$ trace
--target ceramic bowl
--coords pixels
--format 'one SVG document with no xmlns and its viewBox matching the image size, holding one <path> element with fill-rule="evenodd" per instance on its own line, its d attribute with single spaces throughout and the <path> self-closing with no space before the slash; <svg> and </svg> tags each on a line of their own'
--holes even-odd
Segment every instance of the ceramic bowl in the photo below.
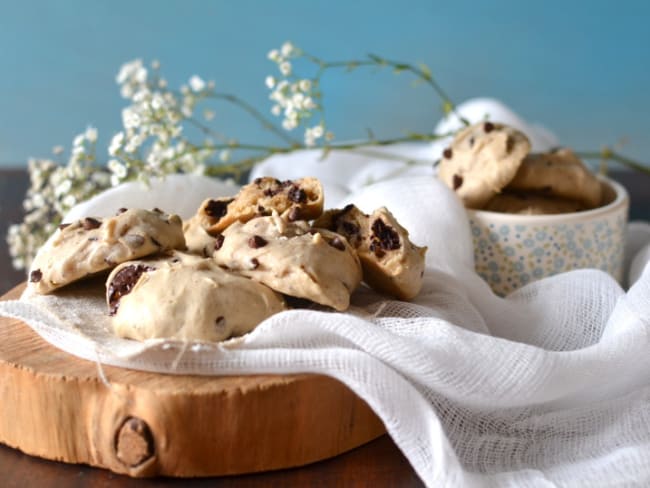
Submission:
<svg viewBox="0 0 650 488">
<path fill-rule="evenodd" d="M 603 203 L 597 208 L 586 211 L 549 215 L 525 215 L 501 213 L 467 209 L 473 239 L 476 270 L 481 277 L 486 280 L 496 294 L 504 296 L 532 281 L 570 270 L 582 268 L 596 268 L 609 273 L 620 282 L 623 275 L 623 259 L 625 232 L 630 198 L 623 186 L 613 180 L 601 178 L 603 190 Z"/>
</svg>

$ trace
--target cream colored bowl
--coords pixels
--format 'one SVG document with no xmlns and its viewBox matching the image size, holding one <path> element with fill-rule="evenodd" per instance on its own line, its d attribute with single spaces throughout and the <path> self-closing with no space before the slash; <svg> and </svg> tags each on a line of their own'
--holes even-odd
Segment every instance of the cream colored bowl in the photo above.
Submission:
<svg viewBox="0 0 650 488">
<path fill-rule="evenodd" d="M 467 209 L 473 240 L 476 272 L 487 281 L 495 293 L 504 296 L 532 281 L 570 270 L 582 268 L 596 268 L 609 273 L 620 282 L 623 275 L 623 259 L 625 232 L 630 198 L 623 186 L 612 180 L 602 177 L 603 193 L 603 203 L 600 207 L 587 211 L 550 215 L 525 215 L 501 213 Z"/>
</svg>

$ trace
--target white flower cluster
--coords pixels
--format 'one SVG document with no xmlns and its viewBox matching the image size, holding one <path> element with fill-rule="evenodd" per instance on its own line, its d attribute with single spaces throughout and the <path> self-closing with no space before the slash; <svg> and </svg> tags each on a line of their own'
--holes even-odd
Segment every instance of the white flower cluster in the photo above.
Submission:
<svg viewBox="0 0 650 488">
<path fill-rule="evenodd" d="M 152 77 L 139 59 L 124 64 L 116 78 L 121 94 L 133 103 L 122 110 L 123 130 L 114 135 L 108 148 L 109 156 L 108 167 L 111 174 L 111 183 L 113 187 L 123 181 L 135 178 L 145 181 L 152 177 L 181 172 L 186 173 L 204 173 L 205 163 L 214 153 L 207 144 L 200 148 L 192 145 L 182 136 L 184 120 L 192 118 L 196 103 L 214 88 L 213 82 L 206 82 L 197 75 L 192 76 L 186 85 L 181 86 L 180 95 L 168 89 L 166 80 L 157 74 L 161 64 L 155 60 L 152 64 L 153 75 Z"/>
<path fill-rule="evenodd" d="M 311 147 L 315 146 L 318 140 L 326 135 L 324 122 L 322 119 L 315 125 L 309 128 L 308 123 L 313 119 L 316 112 L 322 113 L 322 107 L 315 101 L 318 97 L 316 80 L 297 77 L 294 73 L 292 61 L 302 56 L 302 51 L 294 46 L 291 42 L 285 42 L 280 49 L 271 50 L 268 54 L 268 58 L 276 64 L 281 75 L 279 79 L 273 76 L 267 76 L 265 82 L 267 88 L 271 90 L 269 97 L 274 103 L 271 109 L 271 114 L 282 118 L 282 127 L 286 130 L 290 131 L 302 125 L 306 126 L 304 134 L 304 142 L 306 146 Z M 333 136 L 329 132 L 326 137 L 331 140 Z"/>
<path fill-rule="evenodd" d="M 191 119 L 196 104 L 214 89 L 214 84 L 193 75 L 177 94 L 168 89 L 166 80 L 159 76 L 160 63 L 153 61 L 150 72 L 139 59 L 123 64 L 116 78 L 122 96 L 131 102 L 122 112 L 123 129 L 113 136 L 108 147 L 107 170 L 98 165 L 95 154 L 98 135 L 97 130 L 91 127 L 74 138 L 70 156 L 66 165 L 59 165 L 48 158 L 29 161 L 31 185 L 24 202 L 26 216 L 23 223 L 11 226 L 7 238 L 14 268 L 23 269 L 29 266 L 38 249 L 55 230 L 68 210 L 75 205 L 110 187 L 134 178 L 146 182 L 151 178 L 176 173 L 204 173 L 207 161 L 216 153 L 212 143 L 208 140 L 199 146 L 192 144 L 183 137 L 183 123 Z M 230 157 L 229 151 L 222 151 L 220 158 L 223 162 Z M 64 152 L 60 145 L 52 150 L 57 156 Z"/>
<path fill-rule="evenodd" d="M 97 129 L 90 127 L 74 138 L 70 157 L 67 165 L 59 166 L 54 161 L 46 159 L 29 160 L 29 169 L 31 184 L 23 204 L 27 215 L 22 223 L 10 226 L 7 238 L 10 253 L 13 259 L 13 266 L 17 269 L 25 269 L 29 266 L 37 250 L 56 229 L 65 213 L 76 204 L 109 187 L 109 177 L 106 171 L 99 170 L 95 164 L 95 149 L 97 138 Z M 63 149 L 58 146 L 53 149 L 54 154 L 60 154 Z"/>
</svg>

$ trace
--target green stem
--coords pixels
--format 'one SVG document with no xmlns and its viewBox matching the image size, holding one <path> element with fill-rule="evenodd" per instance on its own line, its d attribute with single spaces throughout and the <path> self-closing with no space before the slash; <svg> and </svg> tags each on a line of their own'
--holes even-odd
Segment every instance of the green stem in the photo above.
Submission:
<svg viewBox="0 0 650 488">
<path fill-rule="evenodd" d="M 386 59 L 369 53 L 369 60 L 338 61 L 326 62 L 319 58 L 303 51 L 301 55 L 319 66 L 319 70 L 315 78 L 319 80 L 326 69 L 335 68 L 345 68 L 349 69 L 359 67 L 374 66 L 378 67 L 389 66 L 397 70 L 409 72 L 426 83 L 433 88 L 433 89 L 442 100 L 445 106 L 449 108 L 465 126 L 469 126 L 469 121 L 457 112 L 455 104 L 430 73 L 409 63 L 403 63 Z"/>
<path fill-rule="evenodd" d="M 212 92 L 205 98 L 224 100 L 241 108 L 254 118 L 266 129 L 274 133 L 290 145 L 299 145 L 300 143 L 296 140 L 292 138 L 284 131 L 276 126 L 266 117 L 251 105 L 240 98 L 232 94 Z"/>
<path fill-rule="evenodd" d="M 607 148 L 606 148 L 601 151 L 595 152 L 596 151 L 576 152 L 577 156 L 584 159 L 596 159 L 614 161 L 630 168 L 646 174 L 650 174 L 650 165 L 640 163 L 629 158 L 623 156 Z"/>
</svg>

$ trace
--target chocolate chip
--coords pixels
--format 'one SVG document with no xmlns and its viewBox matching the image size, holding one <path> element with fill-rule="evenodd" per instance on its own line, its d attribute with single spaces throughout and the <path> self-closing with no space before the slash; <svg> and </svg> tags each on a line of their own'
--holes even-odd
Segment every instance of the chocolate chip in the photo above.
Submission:
<svg viewBox="0 0 650 488">
<path fill-rule="evenodd" d="M 303 203 L 307 202 L 307 195 L 305 191 L 297 186 L 292 186 L 288 192 L 288 197 L 290 201 L 297 203 Z"/>
<path fill-rule="evenodd" d="M 453 177 L 453 190 L 456 190 L 462 186 L 463 182 L 463 177 L 457 174 L 454 174 Z"/>
<path fill-rule="evenodd" d="M 226 323 L 225 317 L 223 316 L 218 316 L 216 319 L 215 323 L 216 327 L 220 329 L 225 327 Z"/>
<path fill-rule="evenodd" d="M 107 294 L 110 315 L 115 315 L 119 307 L 119 302 L 121 298 L 131 292 L 131 291 L 140 278 L 143 273 L 154 270 L 155 268 L 144 265 L 130 265 L 121 269 L 113 278 L 108 287 Z"/>
<path fill-rule="evenodd" d="M 227 212 L 227 206 L 235 199 L 230 199 L 228 200 L 209 200 L 205 206 L 204 210 L 207 215 L 214 218 L 218 220 L 222 218 Z"/>
<path fill-rule="evenodd" d="M 180 259 L 177 257 L 174 258 L 170 261 L 175 264 L 176 263 L 180 262 Z"/>
<path fill-rule="evenodd" d="M 256 269 L 258 268 L 260 264 L 257 258 L 252 258 L 250 262 L 251 264 L 251 269 Z"/>
<path fill-rule="evenodd" d="M 485 122 L 483 127 L 485 132 L 488 133 L 495 129 L 495 127 L 493 123 L 489 122 Z"/>
<path fill-rule="evenodd" d="M 453 151 L 449 148 L 446 148 L 443 152 L 443 156 L 447 159 L 451 159 L 453 155 Z"/>
<path fill-rule="evenodd" d="M 348 212 L 354 208 L 354 204 L 348 204 L 342 209 L 341 214 L 347 213 Z"/>
<path fill-rule="evenodd" d="M 117 215 L 121 214 L 127 211 L 128 209 L 124 207 L 120 207 L 122 208 L 119 208 L 116 214 Z"/>
<path fill-rule="evenodd" d="M 351 222 L 346 221 L 342 221 L 340 225 L 344 233 L 348 236 L 354 236 L 359 234 L 360 230 L 359 226 Z"/>
<path fill-rule="evenodd" d="M 98 228 L 101 226 L 101 222 L 98 220 L 93 218 L 87 217 L 89 218 L 85 218 L 82 222 L 82 225 L 85 230 L 90 230 Z"/>
<path fill-rule="evenodd" d="M 315 229 L 312 228 L 307 232 L 311 235 L 315 235 L 320 233 Z"/>
<path fill-rule="evenodd" d="M 164 212 L 160 209 L 158 207 L 154 207 L 152 211 L 159 214 L 163 214 Z"/>
<path fill-rule="evenodd" d="M 270 188 L 268 188 L 264 190 L 263 195 L 267 197 L 272 197 L 279 193 L 279 190 L 275 190 Z"/>
<path fill-rule="evenodd" d="M 214 246 L 214 250 L 217 251 L 221 249 L 223 245 L 226 237 L 221 234 L 218 234 L 214 236 L 215 240 Z"/>
<path fill-rule="evenodd" d="M 59 230 L 62 230 L 71 225 L 68 223 L 63 223 L 58 226 Z"/>
<path fill-rule="evenodd" d="M 154 245 L 158 247 L 162 247 L 162 246 L 159 241 L 157 241 L 154 237 L 150 237 L 151 241 Z"/>
<path fill-rule="evenodd" d="M 98 240 L 98 238 L 96 237 L 89 237 L 88 240 L 89 241 L 93 242 Z"/>
<path fill-rule="evenodd" d="M 295 297 L 288 295 L 282 295 L 286 303 L 289 307 L 294 309 L 297 308 L 309 308 L 315 305 L 313 301 L 303 298 Z"/>
<path fill-rule="evenodd" d="M 331 246 L 338 250 L 343 251 L 345 250 L 345 245 L 341 238 L 337 237 L 336 236 L 332 240 L 328 242 Z"/>
<path fill-rule="evenodd" d="M 293 222 L 300 219 L 301 212 L 299 208 L 297 207 L 292 207 L 290 211 L 289 212 L 287 217 L 290 222 Z"/>
<path fill-rule="evenodd" d="M 29 277 L 29 281 L 33 283 L 36 283 L 41 281 L 42 277 L 42 273 L 40 269 L 36 269 L 31 272 Z"/>
<path fill-rule="evenodd" d="M 268 243 L 263 237 L 256 235 L 255 235 L 250 238 L 249 237 L 248 243 L 249 247 L 256 249 L 259 248 L 266 246 Z"/>
<path fill-rule="evenodd" d="M 470 149 L 472 146 L 473 148 L 474 142 L 475 144 L 475 139 L 474 137 L 470 137 L 468 142 L 469 142 Z"/>
<path fill-rule="evenodd" d="M 394 250 L 400 248 L 400 240 L 398 234 L 392 227 L 386 224 L 382 220 L 378 218 L 373 223 L 371 227 L 373 233 L 372 240 L 378 242 L 382 249 L 387 250 Z"/>
<path fill-rule="evenodd" d="M 385 253 L 381 248 L 377 241 L 372 241 L 369 247 L 370 251 L 374 253 L 376 257 L 381 258 L 385 256 Z"/>
<path fill-rule="evenodd" d="M 507 153 L 511 153 L 514 148 L 514 145 L 515 141 L 509 134 L 506 140 L 506 151 Z"/>
<path fill-rule="evenodd" d="M 252 182 L 259 187 L 262 182 L 262 178 L 258 177 L 259 178 L 254 178 L 256 179 Z"/>
</svg>

